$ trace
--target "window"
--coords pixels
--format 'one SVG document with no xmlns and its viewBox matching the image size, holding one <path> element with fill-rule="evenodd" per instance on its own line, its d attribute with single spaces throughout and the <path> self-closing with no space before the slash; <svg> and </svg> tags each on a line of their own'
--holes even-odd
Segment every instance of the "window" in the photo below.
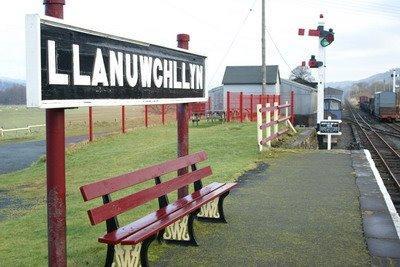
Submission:
<svg viewBox="0 0 400 267">
<path fill-rule="evenodd" d="M 340 109 L 340 105 L 338 101 L 330 101 L 330 110 L 338 110 Z"/>
</svg>

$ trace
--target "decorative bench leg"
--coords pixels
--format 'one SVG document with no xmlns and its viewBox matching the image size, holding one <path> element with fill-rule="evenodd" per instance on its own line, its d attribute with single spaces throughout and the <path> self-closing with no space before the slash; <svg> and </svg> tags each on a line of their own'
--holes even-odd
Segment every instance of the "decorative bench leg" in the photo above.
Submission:
<svg viewBox="0 0 400 267">
<path fill-rule="evenodd" d="M 187 245 L 198 246 L 197 242 L 195 238 L 193 227 L 193 222 L 199 210 L 198 210 L 186 216 L 165 228 L 160 234 L 162 235 L 162 239 L 167 242 L 180 244 Z"/>
<path fill-rule="evenodd" d="M 142 242 L 135 245 L 115 245 L 114 250 L 114 261 L 111 266 L 114 267 L 141 267 L 139 266 L 145 267 L 149 266 L 148 259 L 148 249 L 151 243 L 155 238 L 154 236 L 147 239 Z"/>
<path fill-rule="evenodd" d="M 214 199 L 214 200 L 209 202 L 201 207 L 200 211 L 197 215 L 198 220 L 201 221 L 225 223 L 227 222 L 225 218 L 223 207 L 223 202 L 225 198 L 229 193 L 229 191 L 227 191 L 218 198 Z"/>
</svg>

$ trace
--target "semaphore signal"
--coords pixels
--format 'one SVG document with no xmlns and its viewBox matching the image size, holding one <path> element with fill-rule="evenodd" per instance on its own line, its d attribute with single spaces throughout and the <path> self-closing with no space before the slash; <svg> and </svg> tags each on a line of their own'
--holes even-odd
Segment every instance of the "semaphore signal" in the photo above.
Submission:
<svg viewBox="0 0 400 267">
<path fill-rule="evenodd" d="M 308 36 L 314 37 L 318 37 L 319 42 L 318 45 L 319 50 L 318 61 L 315 55 L 312 55 L 308 63 L 309 67 L 318 70 L 318 101 L 317 116 L 317 120 L 318 126 L 324 118 L 324 96 L 325 82 L 326 60 L 326 53 L 325 48 L 331 45 L 335 40 L 334 33 L 333 29 L 325 30 L 325 26 L 324 17 L 321 13 L 319 23 L 317 29 L 308 29 Z M 304 36 L 306 31 L 303 27 L 298 30 L 298 36 Z"/>
</svg>

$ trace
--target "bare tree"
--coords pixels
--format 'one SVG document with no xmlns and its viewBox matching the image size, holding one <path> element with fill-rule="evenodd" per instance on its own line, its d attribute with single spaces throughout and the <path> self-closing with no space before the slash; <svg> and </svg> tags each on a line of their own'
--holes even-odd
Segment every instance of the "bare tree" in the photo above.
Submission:
<svg viewBox="0 0 400 267">
<path fill-rule="evenodd" d="M 294 69 L 293 70 L 289 78 L 290 80 L 294 80 L 299 79 L 309 82 L 315 82 L 315 80 L 311 73 L 310 69 L 306 66 L 299 66 Z"/>
<path fill-rule="evenodd" d="M 380 82 L 375 82 L 371 84 L 363 83 L 359 83 L 353 84 L 350 90 L 350 97 L 353 98 L 357 98 L 361 96 L 365 96 L 372 97 L 376 92 L 385 91 L 389 91 L 391 86 L 387 83 L 382 82 L 378 81 Z"/>
</svg>

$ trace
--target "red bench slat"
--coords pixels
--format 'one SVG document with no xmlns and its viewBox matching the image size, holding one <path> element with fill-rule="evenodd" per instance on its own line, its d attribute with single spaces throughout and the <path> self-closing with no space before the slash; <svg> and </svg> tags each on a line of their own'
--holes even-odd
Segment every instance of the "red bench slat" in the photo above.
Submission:
<svg viewBox="0 0 400 267">
<path fill-rule="evenodd" d="M 144 228 L 143 228 L 134 234 L 122 240 L 121 243 L 123 245 L 134 245 L 157 233 L 160 229 L 164 229 L 169 225 L 175 222 L 181 218 L 189 214 L 199 208 L 206 203 L 214 199 L 229 190 L 236 186 L 236 183 L 228 183 L 214 191 L 200 198 L 171 214 Z"/>
<path fill-rule="evenodd" d="M 165 195 L 186 185 L 188 185 L 204 178 L 211 175 L 212 173 L 211 167 L 207 166 L 207 167 L 185 174 L 173 179 L 138 192 L 122 198 L 92 209 L 88 211 L 89 218 L 92 225 L 94 225 L 118 215 L 126 211 L 134 208 L 150 201 L 161 196 Z"/>
<path fill-rule="evenodd" d="M 108 233 L 98 239 L 99 242 L 104 243 L 116 245 L 124 238 L 155 222 L 168 215 L 178 210 L 188 204 L 201 197 L 208 194 L 224 185 L 225 184 L 219 183 L 212 183 L 202 189 L 180 199 L 164 208 L 163 208 L 144 217 L 139 219 L 136 221 L 120 228 L 110 233 Z"/>
<path fill-rule="evenodd" d="M 170 172 L 175 171 L 206 160 L 207 156 L 206 152 L 202 151 L 197 153 L 182 157 L 149 167 L 135 171 L 134 172 L 111 178 L 97 182 L 82 186 L 80 189 L 82 195 L 85 201 L 86 201 L 105 195 L 121 190 L 126 188 L 166 174 Z"/>
</svg>

